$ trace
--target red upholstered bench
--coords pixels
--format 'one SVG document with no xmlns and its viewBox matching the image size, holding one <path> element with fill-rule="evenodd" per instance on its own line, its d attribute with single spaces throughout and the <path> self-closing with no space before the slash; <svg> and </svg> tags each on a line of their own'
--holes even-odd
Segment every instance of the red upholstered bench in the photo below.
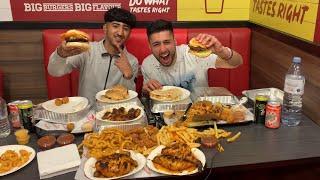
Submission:
<svg viewBox="0 0 320 180">
<path fill-rule="evenodd" d="M 246 28 L 206 28 L 202 29 L 175 29 L 174 32 L 178 44 L 187 43 L 189 39 L 190 39 L 197 34 L 204 32 L 217 36 L 220 41 L 226 46 L 228 46 L 234 49 L 242 55 L 245 63 L 239 68 L 232 70 L 218 69 L 220 70 L 210 69 L 208 71 L 208 76 L 209 86 L 220 86 L 228 88 L 232 92 L 238 96 L 241 92 L 241 91 L 249 88 L 249 75 L 250 43 L 250 38 L 251 34 L 250 29 Z M 60 34 L 66 31 L 66 29 L 43 30 L 44 65 L 45 65 L 48 94 L 48 98 L 51 99 L 58 97 L 69 96 L 76 96 L 78 89 L 78 81 L 79 75 L 77 71 L 74 71 L 70 74 L 60 77 L 53 77 L 48 74 L 47 67 L 50 55 L 53 52 L 60 42 Z M 127 50 L 137 57 L 141 66 L 143 59 L 151 53 L 147 40 L 146 29 L 138 28 L 132 30 L 130 37 L 126 44 Z M 102 29 L 81 29 L 90 35 L 93 41 L 100 41 L 104 36 Z M 139 94 L 141 91 L 143 80 L 143 79 L 140 73 L 136 82 L 136 89 Z"/>
</svg>

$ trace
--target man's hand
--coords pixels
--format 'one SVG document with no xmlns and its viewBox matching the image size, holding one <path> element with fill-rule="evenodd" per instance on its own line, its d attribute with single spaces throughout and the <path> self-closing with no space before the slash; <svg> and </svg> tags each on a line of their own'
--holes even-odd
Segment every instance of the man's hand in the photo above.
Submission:
<svg viewBox="0 0 320 180">
<path fill-rule="evenodd" d="M 219 40 L 214 36 L 207 34 L 199 34 L 196 36 L 196 40 L 197 40 L 202 44 L 206 46 L 207 48 L 211 50 L 220 57 L 224 59 L 226 59 L 230 58 L 232 52 L 227 48 L 223 46 Z"/>
<path fill-rule="evenodd" d="M 84 51 L 79 48 L 73 47 L 67 47 L 66 45 L 66 41 L 63 41 L 57 49 L 57 51 L 58 55 L 64 58 L 71 56 L 73 56 L 79 54 L 83 52 Z"/>
<path fill-rule="evenodd" d="M 123 51 L 119 46 L 118 48 L 120 53 L 120 57 L 115 61 L 115 64 L 123 74 L 124 78 L 129 79 L 131 79 L 133 75 L 133 71 L 131 65 L 128 60 L 127 57 Z"/>
<path fill-rule="evenodd" d="M 145 91 L 150 93 L 152 91 L 157 89 L 161 89 L 162 87 L 161 83 L 159 81 L 152 79 L 148 81 L 148 82 L 144 84 L 143 89 Z"/>
</svg>

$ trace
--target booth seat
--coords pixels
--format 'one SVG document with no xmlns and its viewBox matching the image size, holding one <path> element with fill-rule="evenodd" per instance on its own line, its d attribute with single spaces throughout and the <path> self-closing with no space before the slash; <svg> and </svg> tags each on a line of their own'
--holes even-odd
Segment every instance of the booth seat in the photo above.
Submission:
<svg viewBox="0 0 320 180">
<path fill-rule="evenodd" d="M 4 97 L 4 91 L 3 93 L 4 89 L 3 90 L 4 86 L 4 84 L 3 86 L 4 82 L 3 72 L 0 68 L 0 97 Z"/>
<path fill-rule="evenodd" d="M 193 37 L 200 33 L 206 33 L 214 35 L 221 41 L 223 45 L 227 46 L 237 51 L 242 55 L 244 62 L 240 67 L 231 70 L 225 69 L 208 69 L 208 86 L 224 87 L 228 89 L 236 95 L 240 95 L 241 91 L 249 88 L 250 46 L 251 32 L 249 28 L 204 28 L 182 29 L 178 28 L 173 31 L 178 44 L 186 44 Z M 78 86 L 79 72 L 75 70 L 70 74 L 65 75 L 61 77 L 54 77 L 48 74 L 47 68 L 50 55 L 61 42 L 60 34 L 68 30 L 66 29 L 48 29 L 43 31 L 43 38 L 44 60 L 47 84 L 48 94 L 49 99 L 66 96 L 77 96 Z M 145 28 L 137 28 L 132 30 L 131 34 L 126 44 L 127 50 L 137 57 L 140 66 L 142 63 L 143 59 L 151 53 L 148 42 Z M 80 29 L 83 31 L 87 32 L 93 41 L 98 41 L 104 38 L 104 34 L 102 29 Z M 140 71 L 136 80 L 136 91 L 140 94 L 143 84 L 143 78 Z"/>
</svg>

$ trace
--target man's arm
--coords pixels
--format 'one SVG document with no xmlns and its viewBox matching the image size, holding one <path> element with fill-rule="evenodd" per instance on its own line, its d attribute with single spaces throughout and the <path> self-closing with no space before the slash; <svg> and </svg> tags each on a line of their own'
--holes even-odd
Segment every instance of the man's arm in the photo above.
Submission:
<svg viewBox="0 0 320 180">
<path fill-rule="evenodd" d="M 204 44 L 207 48 L 211 49 L 213 53 L 214 53 L 219 56 L 218 57 L 215 66 L 217 68 L 235 68 L 242 64 L 243 62 L 242 57 L 240 54 L 233 50 L 227 47 L 224 47 L 218 39 L 214 36 L 207 34 L 198 34 L 196 38 L 200 43 Z"/>
<path fill-rule="evenodd" d="M 71 64 L 67 64 L 66 61 L 67 58 L 64 58 L 58 55 L 57 50 L 55 50 L 51 55 L 49 59 L 48 68 L 48 73 L 53 76 L 58 77 L 62 76 L 71 72 L 73 68 Z"/>
<path fill-rule="evenodd" d="M 70 48 L 65 47 L 65 42 L 64 42 L 59 46 L 58 46 L 56 50 L 52 53 L 49 59 L 48 68 L 48 73 L 53 76 L 59 77 L 69 73 L 73 71 L 71 70 L 80 66 L 81 57 L 79 54 L 82 52 L 78 49 Z"/>
<path fill-rule="evenodd" d="M 237 52 L 229 48 L 225 47 L 222 48 L 227 49 L 224 51 L 228 51 L 225 53 L 220 55 L 218 54 L 217 53 L 218 57 L 216 63 L 216 68 L 228 68 L 230 69 L 235 68 L 242 64 L 243 62 L 242 56 Z"/>
<path fill-rule="evenodd" d="M 154 79 L 151 79 L 148 73 L 147 73 L 145 68 L 143 64 L 141 67 L 141 71 L 144 79 L 142 91 L 144 92 L 142 93 L 148 93 L 154 90 L 162 88 L 162 84 L 158 81 Z"/>
</svg>

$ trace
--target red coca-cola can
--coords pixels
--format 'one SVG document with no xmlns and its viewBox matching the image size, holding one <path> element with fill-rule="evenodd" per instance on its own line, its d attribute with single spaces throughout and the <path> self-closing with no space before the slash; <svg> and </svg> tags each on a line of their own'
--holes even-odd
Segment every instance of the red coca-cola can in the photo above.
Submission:
<svg viewBox="0 0 320 180">
<path fill-rule="evenodd" d="M 18 105 L 19 105 L 20 101 L 15 101 L 8 103 L 9 114 L 9 118 L 11 122 L 12 127 L 17 129 L 21 127 L 21 124 Z"/>
<path fill-rule="evenodd" d="M 275 129 L 280 127 L 281 113 L 281 105 L 279 101 L 268 101 L 266 108 L 265 126 L 269 128 Z"/>
</svg>

